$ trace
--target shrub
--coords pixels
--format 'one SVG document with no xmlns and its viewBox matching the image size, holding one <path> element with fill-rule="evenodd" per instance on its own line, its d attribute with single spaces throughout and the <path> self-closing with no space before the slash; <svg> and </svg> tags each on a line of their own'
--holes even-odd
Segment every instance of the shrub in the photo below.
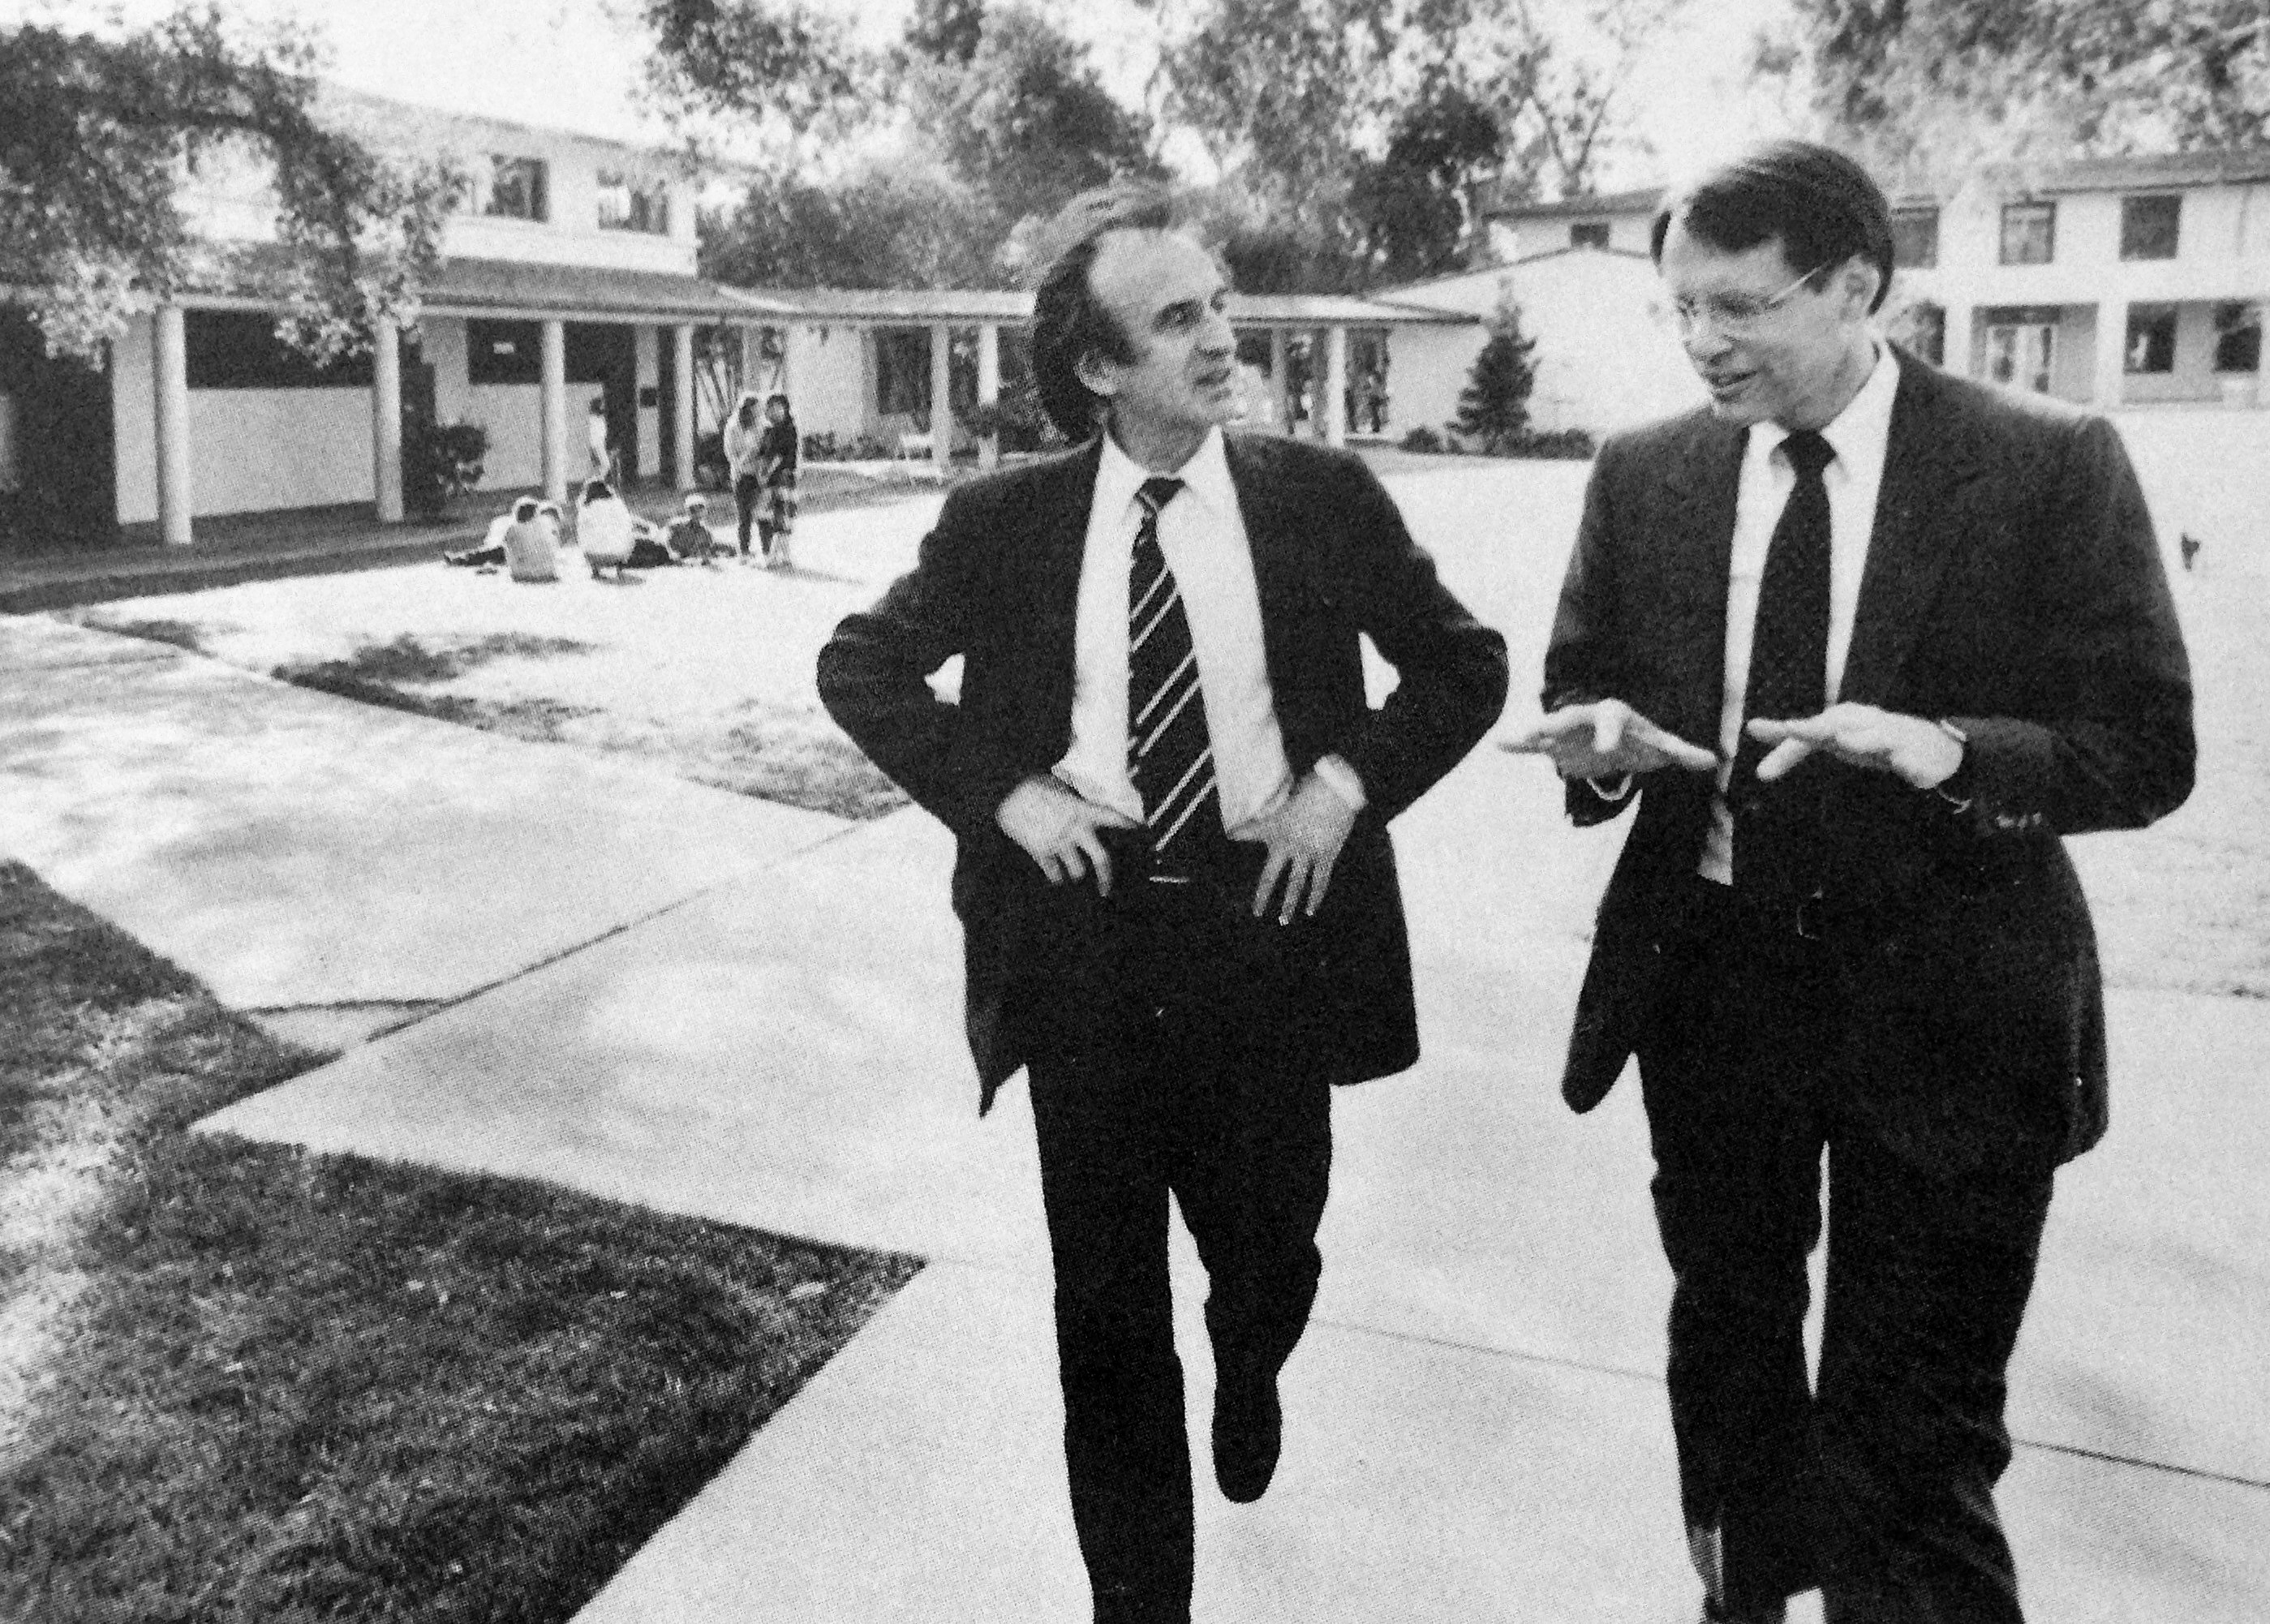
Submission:
<svg viewBox="0 0 2270 1624">
<path fill-rule="evenodd" d="M 484 426 L 468 421 L 443 424 L 418 412 L 405 417 L 403 443 L 403 491 L 405 508 L 424 515 L 441 514 L 450 501 L 476 487 L 481 479 L 490 441 Z"/>
<path fill-rule="evenodd" d="M 1422 426 L 1413 428 L 1404 437 L 1400 444 L 1403 450 L 1414 453 L 1440 454 L 1443 449 L 1443 437 L 1433 429 Z"/>
<path fill-rule="evenodd" d="M 722 432 L 712 431 L 701 435 L 696 439 L 694 459 L 694 481 L 697 486 L 712 490 L 727 490 L 732 483 L 731 463 L 723 450 Z"/>
<path fill-rule="evenodd" d="M 804 460 L 816 462 L 839 460 L 842 454 L 838 450 L 836 437 L 832 431 L 811 431 L 803 435 L 801 456 Z"/>
<path fill-rule="evenodd" d="M 1546 459 L 1584 460 L 1592 456 L 1597 449 L 1594 436 L 1588 431 L 1578 427 L 1549 432 L 1525 430 L 1501 454 L 1518 457 Z"/>
</svg>

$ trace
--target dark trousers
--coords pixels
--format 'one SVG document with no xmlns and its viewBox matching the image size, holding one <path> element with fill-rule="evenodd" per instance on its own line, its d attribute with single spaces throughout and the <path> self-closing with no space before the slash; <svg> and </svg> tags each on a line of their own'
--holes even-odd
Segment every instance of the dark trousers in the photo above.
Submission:
<svg viewBox="0 0 2270 1624">
<path fill-rule="evenodd" d="M 738 538 L 739 552 L 746 557 L 750 552 L 752 526 L 763 495 L 763 484 L 755 474 L 740 474 L 734 479 L 733 493 L 738 512 Z"/>
<path fill-rule="evenodd" d="M 1915 1164 L 1891 1153 L 1850 1108 L 1853 1090 L 1866 1089 L 1866 1034 L 1843 1033 L 1834 965 L 1824 948 L 1745 911 L 1724 889 L 1696 880 L 1682 924 L 1665 939 L 1665 990 L 1657 1027 L 1641 1050 L 1641 1076 L 1657 1168 L 1652 1189 L 1662 1242 L 1674 1278 L 1666 1372 L 1688 1531 L 1716 1547 L 1726 1609 L 1738 1613 L 1820 1585 L 1829 1624 L 2016 1624 L 2021 1618 L 2013 1564 L 1992 1493 L 2010 1457 L 2004 1376 L 2030 1290 L 2052 1179 L 1987 1159 L 1960 1172 Z M 1802 1335 L 1808 1295 L 1806 1257 L 1821 1235 L 1821 1172 L 1828 1165 L 1827 1296 L 1818 1381 L 1809 1383 Z"/>
<path fill-rule="evenodd" d="M 1029 1070 L 1054 1277 L 1067 1473 L 1076 1531 L 1093 1585 L 1098 1624 L 1182 1624 L 1191 1617 L 1193 1498 L 1181 1365 L 1175 1351 L 1168 1259 L 1169 1194 L 1179 1207 L 1209 1276 L 1205 1318 L 1218 1371 L 1235 1366 L 1275 1374 L 1304 1331 L 1322 1266 L 1315 1239 L 1325 1202 L 1331 1159 L 1330 1087 L 1286 1035 L 1298 995 L 1281 973 L 1281 933 L 1312 927 L 1251 921 L 1226 888 L 1154 885 L 1126 874 L 1108 902 L 1084 882 L 1052 891 L 1035 879 L 1034 974 L 1021 998 L 1034 1043 Z"/>
</svg>

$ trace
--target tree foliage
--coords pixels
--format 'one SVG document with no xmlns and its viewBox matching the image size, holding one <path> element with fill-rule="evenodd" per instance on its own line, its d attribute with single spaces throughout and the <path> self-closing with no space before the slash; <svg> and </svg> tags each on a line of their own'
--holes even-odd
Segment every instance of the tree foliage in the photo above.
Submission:
<svg viewBox="0 0 2270 1624">
<path fill-rule="evenodd" d="M 1416 279 L 1463 267 L 1462 246 L 1467 237 L 1474 189 L 1502 165 L 1505 141 L 1497 118 L 1468 92 L 1444 79 L 1398 117 L 1382 159 L 1360 167 L 1347 198 L 1372 275 L 1391 282 Z"/>
<path fill-rule="evenodd" d="M 1767 42 L 1761 65 L 1805 78 L 1816 110 L 1828 128 L 1894 169 L 1954 171 L 1980 159 L 2255 145 L 2270 139 L 2270 9 L 2256 0 L 1795 0 L 1794 37 Z"/>
<path fill-rule="evenodd" d="M 222 280 L 295 301 L 286 336 L 319 356 L 338 356 L 362 346 L 375 319 L 407 315 L 419 284 L 438 264 L 441 225 L 463 182 L 443 165 L 394 163 L 316 118 L 311 45 L 292 31 L 255 33 L 229 25 L 218 4 L 186 7 L 139 31 L 102 35 L 26 23 L 0 34 L 0 278 L 20 287 L 50 351 L 95 360 L 136 313 L 199 280 Z M 280 252 L 250 256 L 201 239 L 180 202 L 179 183 L 199 168 L 249 154 L 269 167 Z"/>
<path fill-rule="evenodd" d="M 701 249 L 701 274 L 731 284 L 747 286 L 878 288 L 986 286 L 1002 279 L 996 253 L 1002 241 L 992 210 L 952 175 L 893 164 L 864 169 L 836 181 L 817 183 L 788 174 L 760 177 L 731 215 L 703 220 Z"/>
<path fill-rule="evenodd" d="M 1161 56 L 1166 110 L 1199 135 L 1245 196 L 1263 201 L 1275 219 L 1280 244 L 1300 243 L 1331 286 L 1458 268 L 1469 231 L 1475 188 L 1493 177 L 1504 195 L 1576 194 L 1590 189 L 1601 161 L 1628 134 L 1621 96 L 1636 58 L 1679 11 L 1684 0 L 1599 0 L 1544 16 L 1526 0 L 1206 0 Z"/>
<path fill-rule="evenodd" d="M 931 33 L 910 33 L 910 42 L 935 37 L 945 53 L 913 76 L 911 102 L 915 127 L 963 181 L 1008 222 L 1053 212 L 1078 193 L 1129 175 L 1153 174 L 1147 122 L 1110 96 L 1089 60 L 1088 51 L 1030 6 L 1013 4 L 986 10 L 977 19 L 977 35 L 966 57 L 955 59 L 968 34 L 965 11 L 938 20 Z"/>
<path fill-rule="evenodd" d="M 1502 302 L 1489 323 L 1489 337 L 1476 359 L 1468 383 L 1459 397 L 1458 417 L 1452 426 L 1460 435 L 1477 441 L 1485 451 L 1499 453 L 1513 449 L 1528 428 L 1527 402 L 1535 384 L 1534 339 L 1523 333 L 1517 306 Z"/>
<path fill-rule="evenodd" d="M 637 13 L 652 42 L 642 73 L 648 103 L 682 128 L 694 127 L 703 118 L 804 132 L 832 117 L 855 114 L 873 88 L 863 70 L 869 66 L 836 19 L 794 0 L 639 0 Z"/>
</svg>

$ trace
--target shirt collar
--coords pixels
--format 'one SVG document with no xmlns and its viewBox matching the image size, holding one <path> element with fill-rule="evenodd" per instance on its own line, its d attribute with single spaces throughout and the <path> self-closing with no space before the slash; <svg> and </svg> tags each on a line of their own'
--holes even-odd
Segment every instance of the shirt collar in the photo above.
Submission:
<svg viewBox="0 0 2270 1624">
<path fill-rule="evenodd" d="M 1866 381 L 1836 418 L 1819 430 L 1848 472 L 1859 463 L 1881 464 L 1886 455 L 1899 369 L 1890 346 L 1873 340 L 1875 359 Z M 1792 432 L 1770 423 L 1754 426 L 1753 452 L 1764 453 L 1782 446 Z"/>
<path fill-rule="evenodd" d="M 1171 477 L 1183 480 L 1185 489 L 1176 499 L 1192 498 L 1218 514 L 1231 511 L 1235 497 L 1227 463 L 1224 435 L 1218 427 L 1210 429 L 1196 451 Z M 1118 516 L 1134 505 L 1138 491 L 1146 481 L 1156 476 L 1128 457 L 1107 433 L 1103 435 L 1094 502 L 1099 514 Z"/>
</svg>

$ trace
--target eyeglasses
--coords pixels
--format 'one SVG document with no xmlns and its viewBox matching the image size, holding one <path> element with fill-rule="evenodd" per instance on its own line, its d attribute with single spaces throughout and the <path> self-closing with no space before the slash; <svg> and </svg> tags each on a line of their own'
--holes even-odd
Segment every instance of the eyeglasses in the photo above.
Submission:
<svg viewBox="0 0 2270 1624">
<path fill-rule="evenodd" d="M 1726 337 L 1740 337 L 1754 330 L 1799 289 L 1834 264 L 1833 260 L 1808 270 L 1777 293 L 1763 297 L 1736 293 L 1683 297 L 1673 301 L 1669 308 L 1673 323 L 1682 337 L 1691 332 L 1698 323 L 1707 320 L 1714 330 Z"/>
</svg>

